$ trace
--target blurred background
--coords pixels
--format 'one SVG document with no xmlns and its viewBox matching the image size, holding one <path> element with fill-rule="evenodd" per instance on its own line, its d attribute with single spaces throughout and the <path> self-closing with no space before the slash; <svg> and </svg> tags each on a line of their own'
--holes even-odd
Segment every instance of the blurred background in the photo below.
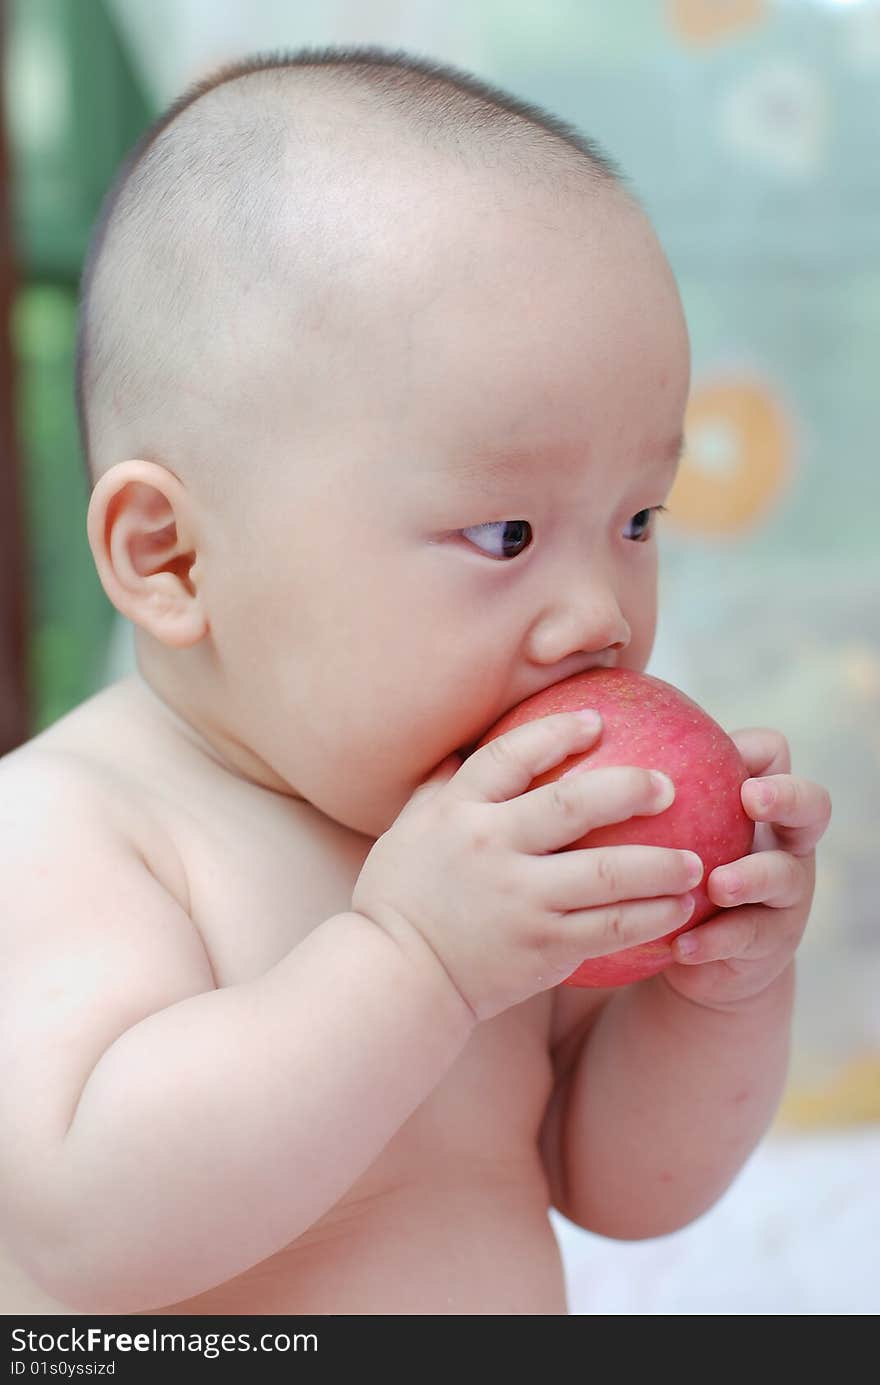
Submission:
<svg viewBox="0 0 880 1385">
<path fill-rule="evenodd" d="M 133 666 L 131 631 L 108 603 L 95 574 L 85 535 L 87 492 L 75 423 L 73 357 L 78 276 L 102 195 L 139 133 L 180 91 L 221 63 L 263 50 L 372 42 L 464 68 L 576 124 L 621 163 L 657 228 L 677 276 L 690 326 L 694 364 L 685 459 L 662 532 L 661 623 L 650 671 L 681 686 L 726 726 L 778 726 L 791 742 L 795 771 L 830 787 L 835 815 L 820 852 L 816 900 L 802 955 L 791 1079 L 779 1120 L 734 1187 L 700 1222 L 673 1237 L 634 1245 L 602 1242 L 552 1215 L 566 1264 L 573 1313 L 875 1313 L 880 1307 L 876 1254 L 880 1238 L 880 1200 L 874 1190 L 880 1145 L 880 952 L 877 845 L 880 834 L 880 388 L 880 0 L 472 0 L 14 0 L 4 0 L 0 283 L 6 329 L 0 342 L 0 753 L 5 753 Z"/>
</svg>

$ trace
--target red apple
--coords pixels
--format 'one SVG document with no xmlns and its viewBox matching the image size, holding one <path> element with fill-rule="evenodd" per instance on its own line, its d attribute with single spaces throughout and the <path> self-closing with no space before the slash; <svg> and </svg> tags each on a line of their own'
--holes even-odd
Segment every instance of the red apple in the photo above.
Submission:
<svg viewBox="0 0 880 1385">
<path fill-rule="evenodd" d="M 622 844 L 646 844 L 693 850 L 704 860 L 704 878 L 693 891 L 696 907 L 686 923 L 663 938 L 583 962 L 563 983 L 583 987 L 616 987 L 654 975 L 672 964 L 671 940 L 717 911 L 706 892 L 705 881 L 713 869 L 750 853 L 755 827 L 742 806 L 740 788 L 749 773 L 732 739 L 702 708 L 669 683 L 632 670 L 596 668 L 554 684 L 509 710 L 481 739 L 481 746 L 524 722 L 559 712 L 593 707 L 603 718 L 602 736 L 593 749 L 572 756 L 533 780 L 530 789 L 553 781 L 583 760 L 592 768 L 628 765 L 661 770 L 672 779 L 677 793 L 671 806 L 658 814 L 634 816 L 625 821 L 595 829 L 562 850 Z"/>
</svg>

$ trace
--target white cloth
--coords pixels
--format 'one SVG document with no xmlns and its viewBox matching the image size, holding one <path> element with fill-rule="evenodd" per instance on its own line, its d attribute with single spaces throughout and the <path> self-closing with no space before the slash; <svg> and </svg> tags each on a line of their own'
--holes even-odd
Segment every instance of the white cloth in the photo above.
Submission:
<svg viewBox="0 0 880 1385">
<path fill-rule="evenodd" d="M 880 1127 L 850 1131 L 767 1137 L 721 1200 L 700 1219 L 673 1235 L 642 1242 L 618 1242 L 592 1236 L 552 1211 L 551 1220 L 562 1250 L 571 1314 L 586 1315 L 873 1315 L 880 1312 Z"/>
</svg>

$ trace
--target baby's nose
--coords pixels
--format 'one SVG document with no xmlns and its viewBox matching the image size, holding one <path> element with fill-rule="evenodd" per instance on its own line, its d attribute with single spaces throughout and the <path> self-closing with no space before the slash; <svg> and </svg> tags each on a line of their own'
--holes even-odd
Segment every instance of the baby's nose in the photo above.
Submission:
<svg viewBox="0 0 880 1385">
<path fill-rule="evenodd" d="M 591 588 L 556 600 L 537 620 L 531 632 L 530 654 L 535 661 L 543 664 L 560 663 L 573 656 L 598 653 L 610 650 L 621 651 L 629 645 L 633 633 L 611 588 Z"/>
</svg>

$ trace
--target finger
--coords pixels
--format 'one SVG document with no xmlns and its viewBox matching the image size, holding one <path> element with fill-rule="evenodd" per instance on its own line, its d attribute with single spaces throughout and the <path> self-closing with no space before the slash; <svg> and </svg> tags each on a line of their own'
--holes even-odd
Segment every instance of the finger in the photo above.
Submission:
<svg viewBox="0 0 880 1385">
<path fill-rule="evenodd" d="M 791 769 L 790 749 L 786 738 L 778 731 L 768 728 L 745 728 L 730 733 L 751 776 L 756 776 L 779 773 L 789 773 Z"/>
<path fill-rule="evenodd" d="M 776 954 L 793 953 L 803 929 L 793 911 L 790 927 L 782 916 L 765 907 L 755 906 L 720 915 L 714 915 L 710 920 L 691 929 L 674 940 L 671 946 L 676 961 L 691 965 L 722 961 L 751 962 L 762 961 Z"/>
<path fill-rule="evenodd" d="M 795 855 L 805 855 L 812 851 L 825 833 L 830 822 L 832 807 L 829 792 L 822 786 L 796 776 L 782 774 L 744 781 L 741 792 L 741 800 L 746 811 L 754 820 L 768 823 L 788 851 Z"/>
<path fill-rule="evenodd" d="M 570 911 L 560 917 L 564 932 L 557 942 L 565 945 L 566 961 L 573 955 L 574 959 L 568 969 L 578 964 L 578 960 L 601 956 L 646 943 L 656 943 L 657 948 L 670 957 L 669 943 L 659 941 L 686 923 L 693 909 L 683 905 L 680 898 L 662 898 L 615 903 L 601 908 Z M 574 941 L 578 944 L 572 955 L 568 950 Z"/>
<path fill-rule="evenodd" d="M 673 800 L 675 791 L 671 780 L 661 772 L 630 766 L 616 766 L 582 771 L 541 786 L 506 805 L 505 812 L 509 815 L 508 840 L 517 850 L 536 855 L 558 850 L 597 827 L 624 821 L 635 815 L 651 815 L 665 810 Z"/>
<path fill-rule="evenodd" d="M 431 770 L 416 788 L 411 797 L 411 802 L 432 796 L 448 783 L 459 771 L 463 762 L 461 754 L 457 752 L 453 752 Z"/>
<path fill-rule="evenodd" d="M 684 896 L 699 884 L 705 868 L 697 853 L 653 846 L 623 845 L 561 852 L 537 858 L 529 864 L 530 876 L 541 899 L 553 910 L 568 911 L 623 901 L 662 896 Z"/>
<path fill-rule="evenodd" d="M 803 862 L 790 852 L 778 850 L 760 852 L 712 871 L 707 880 L 707 893 L 711 901 L 718 906 L 727 908 L 748 903 L 762 903 L 774 908 L 788 908 L 802 897 L 808 887 L 808 875 Z"/>
<path fill-rule="evenodd" d="M 601 719 L 597 714 L 564 712 L 523 723 L 475 750 L 464 763 L 449 785 L 450 789 L 471 801 L 503 802 L 522 794 L 536 777 L 573 754 L 585 750 L 597 740 L 601 732 Z"/>
</svg>

